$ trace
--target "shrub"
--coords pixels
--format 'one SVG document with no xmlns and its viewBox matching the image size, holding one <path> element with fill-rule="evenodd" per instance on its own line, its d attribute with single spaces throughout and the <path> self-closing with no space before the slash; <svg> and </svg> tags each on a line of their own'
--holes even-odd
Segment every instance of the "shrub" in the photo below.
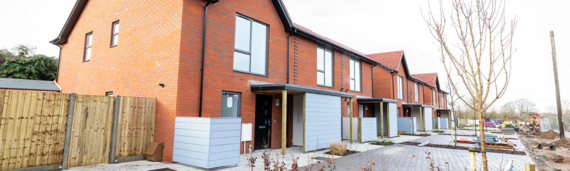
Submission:
<svg viewBox="0 0 570 171">
<path fill-rule="evenodd" d="M 336 155 L 342 156 L 346 153 L 347 149 L 347 143 L 338 142 L 334 142 L 329 144 L 330 148 L 329 149 L 331 153 L 331 154 Z"/>
<path fill-rule="evenodd" d="M 370 143 L 376 145 L 387 145 L 385 146 L 389 145 L 393 145 L 394 143 L 394 141 L 390 140 L 379 140 L 381 141 L 377 140 L 373 140 L 375 141 L 371 141 Z"/>
<path fill-rule="evenodd" d="M 443 133 L 445 131 L 441 130 L 434 130 L 431 132 L 439 133 Z"/>
<path fill-rule="evenodd" d="M 405 130 L 398 130 L 398 135 L 404 135 L 406 133 Z"/>
</svg>

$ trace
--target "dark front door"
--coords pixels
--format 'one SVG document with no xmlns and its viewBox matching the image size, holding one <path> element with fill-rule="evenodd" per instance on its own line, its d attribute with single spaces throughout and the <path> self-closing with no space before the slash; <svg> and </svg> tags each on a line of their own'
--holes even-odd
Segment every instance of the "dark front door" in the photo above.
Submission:
<svg viewBox="0 0 570 171">
<path fill-rule="evenodd" d="M 255 125 L 255 149 L 271 148 L 271 132 L 272 112 L 271 114 L 272 108 L 272 96 L 264 95 L 256 95 L 256 102 Z"/>
</svg>

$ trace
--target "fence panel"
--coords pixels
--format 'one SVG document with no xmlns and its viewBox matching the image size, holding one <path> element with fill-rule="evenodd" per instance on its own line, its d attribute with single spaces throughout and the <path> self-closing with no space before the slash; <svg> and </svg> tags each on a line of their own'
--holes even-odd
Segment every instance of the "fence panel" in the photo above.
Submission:
<svg viewBox="0 0 570 171">
<path fill-rule="evenodd" d="M 0 111 L 1 115 L 0 128 L 0 136 L 2 139 L 0 146 L 1 170 L 24 168 L 61 163 L 62 159 L 66 120 L 70 94 L 59 93 L 19 91 L 18 91 L 0 91 Z"/>
<path fill-rule="evenodd" d="M 109 158 L 111 135 L 111 129 L 113 114 L 113 107 L 114 97 L 89 95 L 77 95 L 75 103 L 73 122 L 72 129 L 73 129 L 70 146 L 70 157 L 68 163 L 68 167 L 82 166 L 103 163 L 107 163 Z"/>
<path fill-rule="evenodd" d="M 117 140 L 117 144 L 115 156 L 117 158 L 122 157 L 137 156 L 144 155 L 147 147 L 153 141 L 154 131 L 154 120 L 156 108 L 156 98 L 126 97 L 121 97 L 118 121 Z"/>
</svg>

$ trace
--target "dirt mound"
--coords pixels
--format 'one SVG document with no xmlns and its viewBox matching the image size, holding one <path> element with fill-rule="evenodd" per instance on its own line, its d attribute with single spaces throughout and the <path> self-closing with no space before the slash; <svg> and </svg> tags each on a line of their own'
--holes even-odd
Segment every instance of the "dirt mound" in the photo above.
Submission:
<svg viewBox="0 0 570 171">
<path fill-rule="evenodd" d="M 570 164 L 570 158 L 569 157 L 565 157 L 563 160 L 563 163 Z"/>
<path fill-rule="evenodd" d="M 554 155 L 553 154 L 552 159 L 555 163 L 563 163 L 564 161 L 564 157 L 559 155 Z"/>
<path fill-rule="evenodd" d="M 536 134 L 537 136 L 535 137 L 542 139 L 554 139 L 560 136 L 560 134 L 554 131 L 550 130 L 549 131 L 540 133 L 541 134 Z"/>
<path fill-rule="evenodd" d="M 558 140 L 557 140 L 550 144 L 548 145 L 553 145 L 558 148 L 560 147 L 569 148 L 570 148 L 570 140 L 566 138 Z"/>
</svg>

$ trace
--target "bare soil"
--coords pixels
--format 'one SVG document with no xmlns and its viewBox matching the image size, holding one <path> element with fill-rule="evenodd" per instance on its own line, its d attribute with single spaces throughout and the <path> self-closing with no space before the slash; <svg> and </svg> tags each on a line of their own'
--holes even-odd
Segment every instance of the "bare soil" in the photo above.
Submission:
<svg viewBox="0 0 570 171">
<path fill-rule="evenodd" d="M 523 145 L 533 151 L 536 155 L 530 153 L 531 158 L 536 165 L 537 170 L 553 170 L 548 166 L 549 165 L 556 169 L 565 170 L 570 170 L 570 150 L 567 148 L 570 147 L 570 141 L 567 139 L 557 140 L 553 140 L 557 137 L 551 139 L 550 137 L 553 135 L 555 136 L 559 136 L 558 133 L 554 132 L 556 135 L 548 132 L 536 133 L 529 133 L 536 138 L 524 136 L 521 137 Z M 547 147 L 550 145 L 555 145 L 556 149 L 555 150 L 543 149 L 538 149 L 533 147 L 540 143 L 545 147 Z M 537 157 L 541 158 L 548 163 L 548 165 L 546 163 L 535 158 Z M 539 137 L 545 137 L 548 139 L 543 139 Z M 545 134 L 551 134 L 546 136 Z"/>
<path fill-rule="evenodd" d="M 359 153 L 359 151 L 349 150 L 347 150 L 344 154 L 344 155 L 341 156 L 345 156 L 346 156 L 354 154 Z M 324 153 L 326 154 L 338 156 L 340 156 L 342 155 L 331 154 L 330 150 L 329 152 Z"/>
<path fill-rule="evenodd" d="M 486 148 L 486 152 L 495 153 L 511 154 L 520 155 L 526 155 L 526 153 L 521 151 L 516 151 L 513 149 L 492 148 L 491 148 L 490 147 Z M 441 148 L 452 149 L 465 150 L 469 150 L 469 148 L 468 147 L 460 146 L 445 145 L 439 144 L 428 144 L 424 146 L 427 147 L 432 147 Z M 403 142 L 398 144 L 408 145 L 412 145 L 416 146 L 420 144 L 419 142 Z M 479 148 L 475 148 L 475 150 L 482 150 Z"/>
<path fill-rule="evenodd" d="M 531 135 L 535 135 L 536 138 L 543 139 L 555 139 L 561 136 L 560 135 L 560 134 L 554 131 L 550 130 L 549 131 L 540 133 L 535 133 Z"/>
</svg>

